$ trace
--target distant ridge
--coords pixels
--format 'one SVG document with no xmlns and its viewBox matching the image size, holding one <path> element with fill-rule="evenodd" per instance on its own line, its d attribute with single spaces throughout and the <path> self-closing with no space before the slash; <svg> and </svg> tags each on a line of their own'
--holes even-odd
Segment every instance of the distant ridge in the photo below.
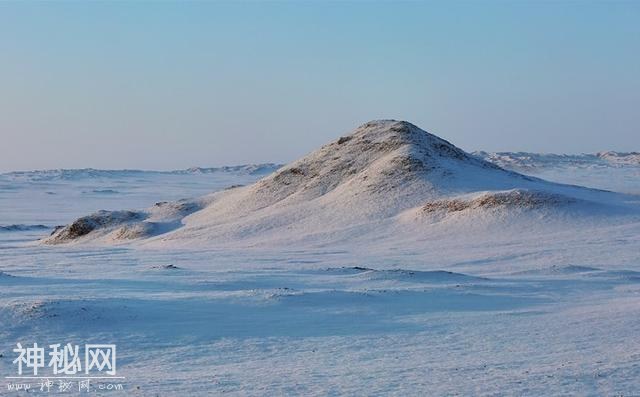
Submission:
<svg viewBox="0 0 640 397">
<path fill-rule="evenodd" d="M 232 173 L 258 175 L 270 173 L 282 166 L 281 164 L 267 163 L 250 164 L 230 166 L 212 167 L 193 167 L 181 170 L 160 171 L 154 170 L 138 170 L 132 169 L 112 170 L 88 168 L 78 169 L 58 169 L 44 170 L 22 171 L 14 171 L 0 174 L 1 176 L 13 179 L 46 180 L 68 180 L 88 178 L 107 178 L 127 176 L 131 176 L 143 173 L 148 174 L 171 175 L 203 174 L 224 173 Z"/>
<path fill-rule="evenodd" d="M 521 152 L 493 152 L 477 151 L 472 153 L 474 156 L 493 163 L 507 169 L 523 171 L 534 171 L 538 169 L 566 167 L 585 168 L 628 167 L 640 167 L 640 153 L 636 152 L 619 152 L 609 151 L 592 154 L 553 154 Z"/>
</svg>

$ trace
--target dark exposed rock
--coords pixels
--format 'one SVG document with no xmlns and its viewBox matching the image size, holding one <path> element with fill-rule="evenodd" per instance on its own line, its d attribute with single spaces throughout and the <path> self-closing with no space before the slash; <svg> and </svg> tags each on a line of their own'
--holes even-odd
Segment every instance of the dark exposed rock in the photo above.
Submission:
<svg viewBox="0 0 640 397">
<path fill-rule="evenodd" d="M 338 139 L 337 143 L 340 145 L 346 142 L 347 142 L 352 139 L 352 136 L 343 136 Z"/>
</svg>

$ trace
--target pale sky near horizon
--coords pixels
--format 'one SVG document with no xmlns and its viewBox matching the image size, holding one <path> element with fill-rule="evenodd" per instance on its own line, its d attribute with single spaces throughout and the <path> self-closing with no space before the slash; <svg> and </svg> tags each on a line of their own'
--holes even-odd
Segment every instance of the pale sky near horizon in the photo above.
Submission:
<svg viewBox="0 0 640 397">
<path fill-rule="evenodd" d="M 106 168 L 167 169 L 261 162 L 288 162 L 372 119 L 405 119 L 468 150 L 582 153 L 605 150 L 640 151 L 640 2 L 475 1 L 471 2 L 289 2 L 269 3 L 173 2 L 0 2 L 0 171 L 57 168 Z"/>
</svg>

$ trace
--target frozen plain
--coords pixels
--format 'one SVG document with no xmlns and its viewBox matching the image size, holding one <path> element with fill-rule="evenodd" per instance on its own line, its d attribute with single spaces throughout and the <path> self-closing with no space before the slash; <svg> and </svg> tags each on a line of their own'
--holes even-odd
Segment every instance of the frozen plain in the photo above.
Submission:
<svg viewBox="0 0 640 397">
<path fill-rule="evenodd" d="M 197 196 L 234 185 L 251 183 L 274 169 L 267 166 L 205 172 L 168 173 L 79 171 L 0 175 L 0 218 L 2 226 L 21 225 L 0 232 L 0 374 L 15 374 L 13 349 L 16 342 L 61 343 L 113 342 L 118 344 L 118 375 L 127 377 L 125 395 L 636 395 L 640 393 L 640 223 L 635 219 L 603 226 L 565 227 L 551 233 L 547 227 L 514 234 L 506 224 L 503 232 L 479 233 L 475 239 L 436 241 L 352 240 L 326 247 L 250 248 L 154 248 L 119 246 L 41 246 L 32 242 L 50 233 L 53 227 L 99 209 L 144 208 L 158 201 Z M 638 165 L 541 165 L 534 170 L 537 177 L 634 194 L 640 193 Z"/>
</svg>

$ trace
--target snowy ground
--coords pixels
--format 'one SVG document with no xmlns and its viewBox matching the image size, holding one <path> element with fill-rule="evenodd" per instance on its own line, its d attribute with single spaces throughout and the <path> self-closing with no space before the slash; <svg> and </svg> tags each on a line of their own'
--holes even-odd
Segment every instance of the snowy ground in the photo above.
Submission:
<svg viewBox="0 0 640 397">
<path fill-rule="evenodd" d="M 30 242 L 50 233 L 52 227 L 99 209 L 142 208 L 161 200 L 175 200 L 254 181 L 264 174 L 236 170 L 206 173 L 86 173 L 58 175 L 0 175 L 0 237 L 0 375 L 15 376 L 15 343 L 117 343 L 119 376 L 124 376 L 125 391 L 92 393 L 111 395 L 380 395 L 639 395 L 640 383 L 640 224 L 634 222 L 586 231 L 576 230 L 545 234 L 483 236 L 474 242 L 451 240 L 439 250 L 427 241 L 400 249 L 391 242 L 365 248 L 349 243 L 323 249 L 183 249 L 163 250 L 120 247 L 42 246 Z M 537 168 L 536 177 L 640 194 L 638 167 Z M 8 390 L 5 379 L 0 395 L 22 395 Z"/>
</svg>

